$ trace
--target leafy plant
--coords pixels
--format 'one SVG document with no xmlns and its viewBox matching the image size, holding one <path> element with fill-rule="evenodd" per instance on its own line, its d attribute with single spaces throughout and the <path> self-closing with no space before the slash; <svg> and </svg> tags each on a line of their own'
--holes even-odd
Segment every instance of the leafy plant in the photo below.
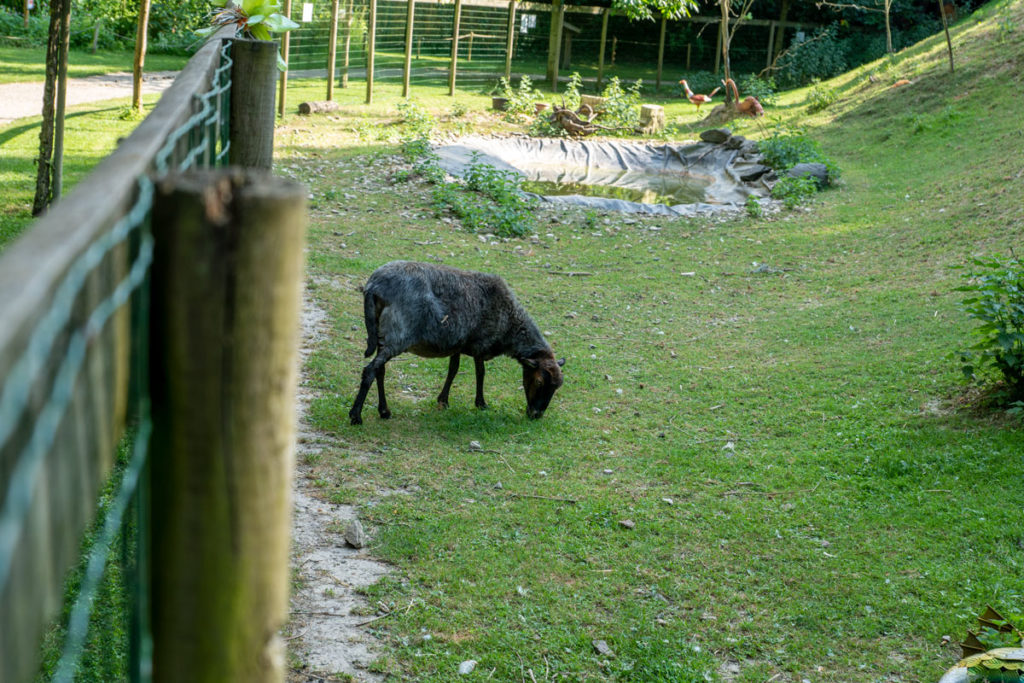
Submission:
<svg viewBox="0 0 1024 683">
<path fill-rule="evenodd" d="M 964 275 L 967 283 L 955 289 L 970 295 L 961 302 L 961 309 L 980 324 L 972 331 L 977 342 L 958 352 L 963 373 L 967 379 L 977 379 L 980 372 L 987 368 L 1002 374 L 1003 386 L 996 391 L 994 397 L 997 402 L 1019 413 L 1024 401 L 1024 263 L 1016 255 L 1006 257 L 996 256 L 986 259 L 973 259 L 970 271 Z"/>
<path fill-rule="evenodd" d="M 758 147 L 767 165 L 778 170 L 788 169 L 800 163 L 823 163 L 828 169 L 829 177 L 833 182 L 840 177 L 840 170 L 833 160 L 825 155 L 821 150 L 818 142 L 809 138 L 802 128 L 790 127 L 780 125 L 775 128 L 769 137 L 759 142 Z"/>
<path fill-rule="evenodd" d="M 755 74 L 749 74 L 742 77 L 738 80 L 740 92 L 745 96 L 754 96 L 763 106 L 771 106 L 775 104 L 777 100 L 777 86 L 774 78 L 770 76 L 763 78 Z"/>
<path fill-rule="evenodd" d="M 792 209 L 803 203 L 817 192 L 817 184 L 814 178 L 808 176 L 796 177 L 784 176 L 773 186 L 771 194 L 773 198 L 781 200 L 787 208 Z"/>
<path fill-rule="evenodd" d="M 521 116 L 533 114 L 535 109 L 535 102 L 542 98 L 542 94 L 534 89 L 532 81 L 527 75 L 523 75 L 517 88 L 513 88 L 508 80 L 503 77 L 499 80 L 498 91 L 507 101 L 504 111 L 504 120 L 512 122 L 518 121 Z"/>
<path fill-rule="evenodd" d="M 755 195 L 748 195 L 748 196 L 745 202 L 745 209 L 748 216 L 752 218 L 761 218 L 764 214 L 764 210 L 760 203 Z"/>
<path fill-rule="evenodd" d="M 201 36 L 209 36 L 224 26 L 234 24 L 238 27 L 237 32 L 245 37 L 260 40 L 271 40 L 271 34 L 299 28 L 299 24 L 280 13 L 281 7 L 279 0 L 241 0 L 241 4 L 228 4 L 227 0 L 213 0 L 213 4 L 221 9 L 214 10 L 210 21 L 211 26 L 196 30 L 195 33 Z M 278 66 L 282 71 L 288 67 L 278 52 Z"/>
<path fill-rule="evenodd" d="M 631 129 L 639 124 L 639 106 L 641 98 L 642 80 L 639 79 L 624 90 L 618 77 L 612 77 L 602 93 L 605 99 L 604 110 L 601 116 L 602 124 L 609 127 L 619 127 Z"/>
<path fill-rule="evenodd" d="M 437 123 L 437 119 L 419 105 L 410 100 L 406 99 L 397 105 L 401 118 L 402 122 L 410 133 L 409 137 L 414 138 L 428 138 L 433 133 Z"/>
<path fill-rule="evenodd" d="M 815 78 L 811 89 L 808 93 L 807 100 L 807 113 L 812 114 L 825 110 L 837 101 L 838 97 L 838 92 L 833 88 L 821 82 L 820 79 Z"/>
<path fill-rule="evenodd" d="M 580 91 L 583 81 L 581 75 L 577 72 L 573 72 L 563 94 L 565 106 L 575 109 L 579 106 L 581 98 Z"/>
<path fill-rule="evenodd" d="M 460 218 L 464 226 L 473 231 L 489 230 L 502 237 L 520 236 L 537 231 L 532 211 L 537 202 L 521 190 L 521 177 L 517 172 L 501 170 L 479 161 L 478 155 L 474 155 L 473 160 L 468 167 L 464 177 L 466 193 L 457 183 L 440 183 L 434 192 L 434 201 L 436 206 L 447 209 Z"/>
<path fill-rule="evenodd" d="M 838 37 L 838 25 L 834 23 L 815 32 L 815 34 L 802 42 L 793 44 L 778 63 L 778 75 L 780 83 L 789 86 L 796 86 L 808 84 L 815 78 L 829 78 L 846 71 L 848 46 Z"/>
</svg>

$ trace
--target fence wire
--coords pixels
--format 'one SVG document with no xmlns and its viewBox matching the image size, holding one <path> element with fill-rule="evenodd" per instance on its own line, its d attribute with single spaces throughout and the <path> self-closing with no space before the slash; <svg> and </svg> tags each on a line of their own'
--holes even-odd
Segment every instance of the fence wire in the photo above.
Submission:
<svg viewBox="0 0 1024 683">
<path fill-rule="evenodd" d="M 66 416 L 90 343 L 103 332 L 111 318 L 126 306 L 132 306 L 133 394 L 134 443 L 111 502 L 105 508 L 103 525 L 95 536 L 67 625 L 65 639 L 51 680 L 70 683 L 80 670 L 92 612 L 117 540 L 134 547 L 123 570 L 128 572 L 129 602 L 133 607 L 130 652 L 125 653 L 130 681 L 150 680 L 152 643 L 148 632 L 148 605 L 144 572 L 148 542 L 145 506 L 137 504 L 139 496 L 147 496 L 146 472 L 151 428 L 145 350 L 148 346 L 148 278 L 153 256 L 153 241 L 149 227 L 154 185 L 148 177 L 139 177 L 135 202 L 126 214 L 76 259 L 56 290 L 49 308 L 38 322 L 23 353 L 5 379 L 0 399 L 0 446 L 6 443 L 24 416 L 46 368 L 48 358 L 71 325 L 74 307 L 89 279 L 111 252 L 127 244 L 134 255 L 127 274 L 72 333 L 44 404 L 32 426 L 30 438 L 17 457 L 0 509 L 0 590 L 8 583 L 15 549 L 23 533 L 46 457 Z M 198 97 L 198 111 L 170 135 L 153 161 L 157 173 L 200 166 L 221 166 L 227 163 L 230 95 L 231 43 L 226 41 L 209 90 Z M 133 543 L 125 542 L 125 535 L 132 534 Z"/>
</svg>

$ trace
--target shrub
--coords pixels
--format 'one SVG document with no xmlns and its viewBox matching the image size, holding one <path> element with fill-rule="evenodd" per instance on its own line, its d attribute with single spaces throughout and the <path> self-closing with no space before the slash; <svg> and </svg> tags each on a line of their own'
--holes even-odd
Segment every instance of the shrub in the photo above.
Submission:
<svg viewBox="0 0 1024 683">
<path fill-rule="evenodd" d="M 427 138 L 432 134 L 437 123 L 436 119 L 428 112 L 416 103 L 408 99 L 401 102 L 397 105 L 401 118 L 402 122 L 407 128 L 411 138 Z"/>
<path fill-rule="evenodd" d="M 777 89 L 774 77 L 762 78 L 754 74 L 749 74 L 739 78 L 738 83 L 738 88 L 744 97 L 749 96 L 754 96 L 763 106 L 773 106 L 776 102 L 776 97 Z"/>
<path fill-rule="evenodd" d="M 758 147 L 767 165 L 778 170 L 788 169 L 800 163 L 824 163 L 828 169 L 830 178 L 833 182 L 839 178 L 840 170 L 833 160 L 823 154 L 818 143 L 808 138 L 802 129 L 778 126 L 768 138 L 759 142 Z"/>
<path fill-rule="evenodd" d="M 970 271 L 964 275 L 967 283 L 955 289 L 970 295 L 961 302 L 961 309 L 980 324 L 972 331 L 977 342 L 958 353 L 965 378 L 976 379 L 986 368 L 1002 374 L 1003 385 L 995 390 L 993 396 L 997 404 L 1010 407 L 1013 412 L 1020 413 L 1024 406 L 1024 263 L 1015 254 L 1007 258 L 997 256 L 987 259 L 974 259 Z"/>
<path fill-rule="evenodd" d="M 812 89 L 808 92 L 807 101 L 807 112 L 811 114 L 823 111 L 835 103 L 838 98 L 838 92 L 834 89 L 824 84 L 818 79 L 814 79 Z"/>
<path fill-rule="evenodd" d="M 605 98 L 604 110 L 600 120 L 601 124 L 610 127 L 621 127 L 631 130 L 639 124 L 639 106 L 641 98 L 642 80 L 638 80 L 624 90 L 618 77 L 612 77 L 601 95 Z"/>
<path fill-rule="evenodd" d="M 847 44 L 838 38 L 838 25 L 834 23 L 829 26 L 818 30 L 812 37 L 801 43 L 795 43 L 778 62 L 778 75 L 780 83 L 787 86 L 799 86 L 808 84 L 815 78 L 828 78 L 844 72 L 847 68 Z"/>
<path fill-rule="evenodd" d="M 497 90 L 507 101 L 504 112 L 504 120 L 511 122 L 518 121 L 521 116 L 534 114 L 535 103 L 543 97 L 542 93 L 534 89 L 531 79 L 527 75 L 523 75 L 517 88 L 513 89 L 509 81 L 503 77 L 500 80 Z"/>
<path fill-rule="evenodd" d="M 782 201 L 787 208 L 792 209 L 813 196 L 817 190 L 817 184 L 814 178 L 807 176 L 797 177 L 784 176 L 779 179 L 772 189 L 772 197 Z"/>
</svg>

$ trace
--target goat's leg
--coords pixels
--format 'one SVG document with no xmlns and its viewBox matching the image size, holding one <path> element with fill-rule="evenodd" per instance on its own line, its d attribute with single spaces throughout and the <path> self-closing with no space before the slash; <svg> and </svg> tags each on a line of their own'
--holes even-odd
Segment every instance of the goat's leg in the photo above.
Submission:
<svg viewBox="0 0 1024 683">
<path fill-rule="evenodd" d="M 389 419 L 392 415 L 388 408 L 384 390 L 385 368 L 386 366 L 382 364 L 376 371 L 376 380 L 378 392 L 378 411 L 381 419 Z"/>
<path fill-rule="evenodd" d="M 487 405 L 484 399 L 483 393 L 484 373 L 484 361 L 480 358 L 476 357 L 474 358 L 476 381 L 476 391 L 475 404 L 478 409 L 486 409 Z"/>
<path fill-rule="evenodd" d="M 451 386 L 460 366 L 460 353 L 454 353 L 450 358 L 449 367 L 446 379 L 442 389 L 437 398 L 437 402 L 440 408 L 449 408 L 449 394 Z"/>
<path fill-rule="evenodd" d="M 350 423 L 354 425 L 362 424 L 361 414 L 364 402 L 367 394 L 375 379 L 380 372 L 381 382 L 383 378 L 383 367 L 392 356 L 385 353 L 381 348 L 374 359 L 364 367 L 358 392 L 349 413 Z M 382 397 L 384 389 L 380 388 Z"/>
</svg>

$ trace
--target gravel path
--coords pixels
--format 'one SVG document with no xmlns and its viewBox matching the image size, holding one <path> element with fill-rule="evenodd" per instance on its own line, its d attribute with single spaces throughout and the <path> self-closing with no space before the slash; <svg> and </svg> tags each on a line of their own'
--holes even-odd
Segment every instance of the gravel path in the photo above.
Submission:
<svg viewBox="0 0 1024 683">
<path fill-rule="evenodd" d="M 127 97 L 132 96 L 132 74 L 124 72 L 107 74 L 68 80 L 67 97 L 67 106 Z M 42 110 L 44 82 L 26 82 L 24 83 L 0 83 L 0 126 L 6 125 L 20 118 L 40 115 Z M 144 74 L 143 93 L 160 93 L 169 87 L 178 72 L 152 72 Z"/>
</svg>

